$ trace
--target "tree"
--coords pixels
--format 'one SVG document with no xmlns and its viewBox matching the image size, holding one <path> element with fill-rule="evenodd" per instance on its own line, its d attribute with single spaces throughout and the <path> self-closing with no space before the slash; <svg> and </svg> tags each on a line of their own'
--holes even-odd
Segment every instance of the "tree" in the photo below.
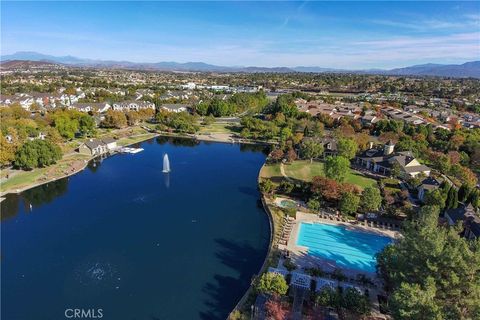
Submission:
<svg viewBox="0 0 480 320">
<path fill-rule="evenodd" d="M 338 291 L 332 288 L 328 287 L 325 287 L 315 295 L 315 303 L 318 305 L 326 307 L 339 307 L 340 305 L 340 296 Z"/>
<path fill-rule="evenodd" d="M 69 140 L 74 138 L 75 137 L 75 133 L 78 132 L 79 125 L 78 120 L 70 118 L 69 116 L 65 114 L 60 114 L 62 115 L 55 116 L 53 122 L 54 126 L 60 134 L 64 138 Z"/>
<path fill-rule="evenodd" d="M 273 162 L 280 162 L 284 157 L 284 152 L 279 148 L 278 148 L 274 150 L 270 153 L 270 155 L 269 159 Z"/>
<path fill-rule="evenodd" d="M 327 156 L 325 164 L 325 173 L 326 177 L 333 179 L 339 182 L 343 182 L 350 170 L 350 163 L 348 159 L 342 156 L 332 157 L 334 156 Z"/>
<path fill-rule="evenodd" d="M 325 200 L 333 202 L 338 200 L 341 196 L 340 187 L 339 183 L 335 180 L 319 176 L 315 176 L 312 180 L 311 185 L 311 192 L 316 195 L 321 197 Z"/>
<path fill-rule="evenodd" d="M 293 134 L 291 129 L 287 127 L 283 128 L 282 128 L 280 132 L 280 140 L 283 144 L 284 143 L 289 139 L 291 138 Z"/>
<path fill-rule="evenodd" d="M 436 288 L 431 278 L 429 278 L 424 288 L 417 284 L 401 283 L 400 288 L 393 293 L 390 303 L 394 318 L 399 319 L 408 319 L 417 320 L 430 319 L 443 320 L 440 309 L 435 300 Z"/>
<path fill-rule="evenodd" d="M 342 300 L 342 304 L 346 309 L 358 314 L 362 315 L 370 313 L 370 304 L 368 298 L 364 294 L 360 293 L 357 289 L 353 288 L 347 288 L 344 293 Z"/>
<path fill-rule="evenodd" d="M 118 128 L 118 129 L 126 127 L 128 123 L 127 124 L 127 119 L 124 113 L 120 111 L 108 110 L 105 116 L 105 118 L 102 122 L 101 125 L 106 128 Z"/>
<path fill-rule="evenodd" d="M 283 276 L 279 274 L 270 272 L 265 272 L 267 273 L 262 274 L 255 287 L 257 292 L 266 294 L 275 295 L 285 295 L 288 289 L 288 286 Z"/>
<path fill-rule="evenodd" d="M 287 180 L 283 180 L 280 185 L 280 189 L 283 193 L 288 194 L 294 189 L 295 185 L 289 181 Z"/>
<path fill-rule="evenodd" d="M 292 148 L 288 149 L 288 150 L 286 154 L 286 158 L 288 162 L 292 162 L 296 160 L 297 159 L 297 155 L 294 149 Z"/>
<path fill-rule="evenodd" d="M 95 126 L 96 128 L 95 120 L 90 115 L 84 114 L 79 117 L 78 121 L 79 125 L 79 131 L 82 136 L 90 136 L 94 134 L 95 134 Z"/>
<path fill-rule="evenodd" d="M 354 158 L 357 152 L 358 148 L 358 146 L 355 140 L 351 138 L 340 138 L 338 141 L 337 145 L 338 151 L 338 155 L 342 156 L 350 160 Z"/>
<path fill-rule="evenodd" d="M 215 122 L 215 117 L 211 115 L 207 116 L 206 115 L 203 119 L 203 120 L 202 124 L 206 126 L 207 126 Z"/>
<path fill-rule="evenodd" d="M 456 208 L 458 207 L 458 192 L 456 188 L 455 187 L 451 187 L 448 192 L 446 202 L 445 208 L 447 209 Z"/>
<path fill-rule="evenodd" d="M 308 203 L 307 201 L 307 206 L 310 210 L 314 211 L 318 211 L 320 208 L 320 202 L 318 200 L 314 199 L 309 199 Z"/>
<path fill-rule="evenodd" d="M 76 95 L 77 92 L 75 88 L 76 87 L 70 86 L 68 87 L 64 90 L 64 92 L 65 94 L 70 95 Z"/>
<path fill-rule="evenodd" d="M 265 194 L 270 194 L 274 191 L 274 187 L 273 183 L 270 179 L 266 179 L 262 181 L 261 181 L 259 185 L 260 191 Z"/>
<path fill-rule="evenodd" d="M 204 102 L 200 102 L 196 107 L 196 112 L 201 116 L 206 116 L 208 114 L 209 104 L 210 103 Z"/>
<path fill-rule="evenodd" d="M 45 132 L 47 140 L 55 144 L 58 144 L 64 141 L 62 137 L 56 128 L 52 127 L 47 127 Z"/>
<path fill-rule="evenodd" d="M 435 189 L 435 190 L 427 192 L 424 197 L 424 203 L 427 205 L 433 206 L 437 206 L 440 208 L 444 208 L 445 206 L 446 198 L 440 189 Z"/>
<path fill-rule="evenodd" d="M 343 193 L 341 198 L 340 200 L 340 204 L 339 208 L 342 213 L 347 215 L 351 215 L 357 211 L 360 203 L 360 197 L 355 194 L 351 192 L 347 192 Z"/>
<path fill-rule="evenodd" d="M 375 187 L 371 186 L 367 186 L 364 190 L 361 196 L 361 205 L 363 210 L 367 212 L 370 211 L 376 211 L 378 210 L 380 206 L 382 201 L 382 197 L 379 189 Z"/>
<path fill-rule="evenodd" d="M 43 140 L 35 139 L 37 140 L 28 141 L 21 146 L 15 155 L 15 166 L 20 168 L 29 170 L 38 167 L 42 167 L 50 165 L 56 163 L 62 156 L 60 148 L 56 145 L 47 140 Z"/>
<path fill-rule="evenodd" d="M 8 142 L 1 132 L 0 133 L 0 165 L 3 166 L 9 165 L 15 158 L 15 147 L 13 143 Z"/>
<path fill-rule="evenodd" d="M 127 120 L 128 127 L 129 126 L 133 126 L 139 123 L 140 119 L 140 116 L 138 112 L 136 111 L 129 111 L 125 113 Z"/>
<path fill-rule="evenodd" d="M 472 191 L 468 185 L 464 184 L 462 184 L 458 191 L 458 200 L 461 202 L 465 202 L 468 198 L 470 194 L 471 190 Z"/>
<path fill-rule="evenodd" d="M 390 309 L 395 319 L 477 319 L 480 314 L 480 244 L 478 240 L 471 241 L 460 236 L 460 228 L 437 224 L 440 211 L 438 206 L 423 206 L 415 219 L 404 224 L 403 237 L 393 244 L 386 247 L 377 257 L 379 275 L 383 278 L 390 295 Z"/>
<path fill-rule="evenodd" d="M 283 320 L 287 319 L 288 311 L 288 310 L 287 306 L 278 299 L 274 297 L 268 300 L 265 304 L 266 318 L 264 319 L 273 320 Z"/>
<path fill-rule="evenodd" d="M 309 139 L 303 141 L 300 147 L 301 153 L 304 158 L 310 159 L 310 162 L 312 162 L 314 158 L 318 158 L 319 157 L 323 154 L 324 150 L 323 144 L 319 142 Z"/>
</svg>

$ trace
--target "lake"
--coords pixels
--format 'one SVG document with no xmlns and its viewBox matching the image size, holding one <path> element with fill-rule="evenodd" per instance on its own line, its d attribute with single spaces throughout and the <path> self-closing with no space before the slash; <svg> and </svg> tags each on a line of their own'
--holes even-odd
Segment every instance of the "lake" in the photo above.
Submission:
<svg viewBox="0 0 480 320">
<path fill-rule="evenodd" d="M 68 319 L 65 314 L 66 309 L 92 310 L 98 318 L 100 308 L 104 319 L 225 319 L 249 286 L 253 275 L 259 271 L 267 252 L 270 233 L 268 219 L 259 202 L 260 197 L 257 187 L 258 173 L 266 157 L 264 147 L 198 142 L 192 140 L 159 137 L 136 145 L 146 150 L 136 154 L 120 154 L 90 162 L 87 169 L 74 176 L 28 190 L 18 195 L 9 195 L 2 203 L 1 242 L 2 319 L 46 319 L 51 320 Z M 172 172 L 167 175 L 162 172 L 162 158 L 165 153 L 169 155 Z"/>
</svg>

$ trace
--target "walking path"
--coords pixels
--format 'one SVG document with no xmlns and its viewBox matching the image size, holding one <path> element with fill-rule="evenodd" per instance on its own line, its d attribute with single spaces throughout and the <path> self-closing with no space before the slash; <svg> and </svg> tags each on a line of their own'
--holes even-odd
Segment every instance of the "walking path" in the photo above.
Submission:
<svg viewBox="0 0 480 320">
<path fill-rule="evenodd" d="M 282 162 L 280 165 L 280 172 L 284 178 L 288 179 L 287 180 L 292 182 L 293 181 L 290 177 L 286 175 L 284 167 L 284 165 Z"/>
</svg>

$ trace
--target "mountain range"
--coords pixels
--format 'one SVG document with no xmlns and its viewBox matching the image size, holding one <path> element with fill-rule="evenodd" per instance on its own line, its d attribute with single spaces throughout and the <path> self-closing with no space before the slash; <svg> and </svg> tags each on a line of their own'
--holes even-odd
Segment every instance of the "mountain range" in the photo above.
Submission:
<svg viewBox="0 0 480 320">
<path fill-rule="evenodd" d="M 221 72 L 236 72 L 259 73 L 263 72 L 282 73 L 298 72 L 307 73 L 350 73 L 371 74 L 394 75 L 432 76 L 449 77 L 467 77 L 480 78 L 480 61 L 474 61 L 461 64 L 425 64 L 387 70 L 383 69 L 355 70 L 303 66 L 291 67 L 275 67 L 237 66 L 233 67 L 229 66 L 221 66 L 209 64 L 202 62 L 188 62 L 184 63 L 172 62 L 140 63 L 136 62 L 105 60 L 85 59 L 72 56 L 57 56 L 47 55 L 35 52 L 17 52 L 13 54 L 0 56 L 0 59 L 5 68 L 4 63 L 10 61 L 39 61 L 73 66 L 136 69 L 141 70 L 174 71 Z"/>
</svg>

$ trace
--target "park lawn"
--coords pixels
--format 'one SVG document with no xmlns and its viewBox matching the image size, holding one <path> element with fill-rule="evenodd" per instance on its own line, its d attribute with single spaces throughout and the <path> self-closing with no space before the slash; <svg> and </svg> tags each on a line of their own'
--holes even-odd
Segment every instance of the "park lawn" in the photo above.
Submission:
<svg viewBox="0 0 480 320">
<path fill-rule="evenodd" d="M 216 133 L 225 133 L 234 134 L 235 132 L 234 128 L 241 128 L 237 125 L 232 123 L 216 123 L 216 122 L 209 125 L 201 125 L 200 128 L 199 133 L 201 134 Z"/>
<path fill-rule="evenodd" d="M 60 160 L 55 164 L 51 166 L 43 168 L 37 168 L 33 170 L 29 171 L 20 171 L 6 181 L 0 184 L 0 188 L 2 192 L 9 191 L 22 188 L 42 182 L 41 179 L 48 177 L 49 179 L 53 179 L 60 178 L 65 176 L 65 170 L 68 170 L 74 163 L 78 163 L 78 161 L 83 161 L 91 159 L 88 155 L 78 154 L 73 154 L 66 156 Z"/>
<path fill-rule="evenodd" d="M 122 146 L 124 146 L 140 142 L 154 137 L 157 135 L 154 133 L 143 133 L 138 135 L 122 138 L 121 138 L 117 141 L 117 145 Z"/>
<path fill-rule="evenodd" d="M 262 168 L 260 172 L 260 177 L 263 178 L 281 177 L 280 164 L 265 164 Z"/>
<path fill-rule="evenodd" d="M 284 170 L 286 175 L 292 178 L 310 182 L 314 176 L 324 176 L 324 171 L 323 169 L 324 165 L 322 162 L 314 161 L 311 164 L 309 160 L 300 160 L 292 163 L 284 165 Z M 373 179 L 365 177 L 358 173 L 352 171 L 346 175 L 345 183 L 349 183 L 354 184 L 363 189 L 368 186 L 376 185 L 376 181 Z"/>
</svg>

